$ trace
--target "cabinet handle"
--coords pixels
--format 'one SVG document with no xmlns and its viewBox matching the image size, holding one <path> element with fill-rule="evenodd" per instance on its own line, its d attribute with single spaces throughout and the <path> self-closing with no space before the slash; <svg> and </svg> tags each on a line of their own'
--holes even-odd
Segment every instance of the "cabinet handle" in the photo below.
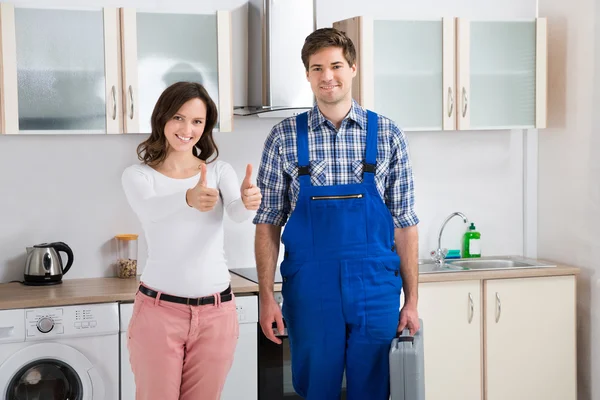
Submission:
<svg viewBox="0 0 600 400">
<path fill-rule="evenodd" d="M 113 107 L 112 120 L 115 120 L 116 118 L 117 107 L 116 100 L 116 89 L 114 85 L 113 84 L 111 91 L 112 99 L 113 103 Z"/>
<path fill-rule="evenodd" d="M 498 292 L 496 292 L 496 313 L 496 323 L 498 323 L 501 315 L 501 303 L 500 298 Z"/>
<path fill-rule="evenodd" d="M 468 100 L 466 90 L 463 86 L 462 92 L 463 102 L 463 106 L 462 117 L 464 118 L 466 115 L 468 104 Z"/>
<path fill-rule="evenodd" d="M 129 85 L 128 92 L 129 92 L 130 102 L 130 113 L 129 118 L 132 119 L 133 119 L 134 113 L 134 105 L 133 90 L 131 85 Z"/>
<path fill-rule="evenodd" d="M 451 117 L 453 112 L 454 103 L 454 99 L 451 87 L 448 87 L 448 117 Z"/>
<path fill-rule="evenodd" d="M 474 303 L 473 298 L 471 293 L 469 293 L 469 313 L 468 322 L 469 324 L 472 322 L 474 315 Z"/>
</svg>

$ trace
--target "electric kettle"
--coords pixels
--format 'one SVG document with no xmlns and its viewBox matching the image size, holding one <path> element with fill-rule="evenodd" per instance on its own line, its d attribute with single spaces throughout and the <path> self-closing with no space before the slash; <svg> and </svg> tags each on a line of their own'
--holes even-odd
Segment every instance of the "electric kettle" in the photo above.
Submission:
<svg viewBox="0 0 600 400">
<path fill-rule="evenodd" d="M 62 283 L 62 278 L 68 271 L 71 267 L 73 262 L 73 253 L 71 248 L 64 242 L 55 242 L 51 243 L 44 243 L 35 245 L 32 247 L 27 247 L 27 257 L 24 274 L 24 284 L 29 285 L 49 285 Z M 63 269 L 62 260 L 58 252 L 63 252 L 67 254 L 67 264 Z"/>
</svg>

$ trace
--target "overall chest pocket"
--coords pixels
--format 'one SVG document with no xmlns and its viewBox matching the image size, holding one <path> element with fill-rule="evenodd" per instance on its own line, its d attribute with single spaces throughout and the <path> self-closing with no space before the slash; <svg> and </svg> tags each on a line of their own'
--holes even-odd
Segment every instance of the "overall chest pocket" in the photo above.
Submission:
<svg viewBox="0 0 600 400">
<path fill-rule="evenodd" d="M 310 196 L 310 207 L 314 244 L 325 252 L 334 251 L 339 249 L 357 246 L 364 246 L 367 240 L 366 229 L 366 199 L 364 194 L 358 191 L 354 193 L 333 193 Z"/>
</svg>

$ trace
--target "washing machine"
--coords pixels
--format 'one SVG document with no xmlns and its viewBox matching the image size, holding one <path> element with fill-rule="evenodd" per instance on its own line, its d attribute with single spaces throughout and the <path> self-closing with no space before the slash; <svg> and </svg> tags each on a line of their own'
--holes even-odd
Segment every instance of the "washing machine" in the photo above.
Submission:
<svg viewBox="0 0 600 400">
<path fill-rule="evenodd" d="M 119 320 L 117 303 L 9 310 L 0 310 L 0 398 L 10 400 L 116 400 L 119 394 Z"/>
<path fill-rule="evenodd" d="M 133 311 L 133 303 L 121 303 L 120 306 L 120 381 L 120 400 L 135 400 L 135 387 L 134 378 L 129 359 L 129 353 L 127 345 L 127 330 Z"/>
<path fill-rule="evenodd" d="M 258 300 L 256 295 L 250 296 L 236 296 L 236 306 L 240 328 L 240 333 L 232 367 L 228 375 L 222 395 L 220 400 L 256 400 L 258 395 L 258 355 L 257 350 L 258 342 L 257 338 L 258 316 Z M 127 346 L 127 330 L 133 310 L 133 303 L 122 303 L 120 307 L 121 323 L 121 400 L 135 400 L 135 383 L 129 360 L 129 354 Z"/>
</svg>

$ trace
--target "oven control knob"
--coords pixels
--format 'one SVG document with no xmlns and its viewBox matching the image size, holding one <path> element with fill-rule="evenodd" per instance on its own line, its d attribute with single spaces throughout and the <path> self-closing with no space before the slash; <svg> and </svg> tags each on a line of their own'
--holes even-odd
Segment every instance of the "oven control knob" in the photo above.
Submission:
<svg viewBox="0 0 600 400">
<path fill-rule="evenodd" d="M 51 318 L 45 317 L 43 318 L 42 318 L 38 321 L 37 326 L 38 330 L 43 333 L 47 333 L 51 331 L 52 330 L 54 326 L 54 322 Z"/>
</svg>

